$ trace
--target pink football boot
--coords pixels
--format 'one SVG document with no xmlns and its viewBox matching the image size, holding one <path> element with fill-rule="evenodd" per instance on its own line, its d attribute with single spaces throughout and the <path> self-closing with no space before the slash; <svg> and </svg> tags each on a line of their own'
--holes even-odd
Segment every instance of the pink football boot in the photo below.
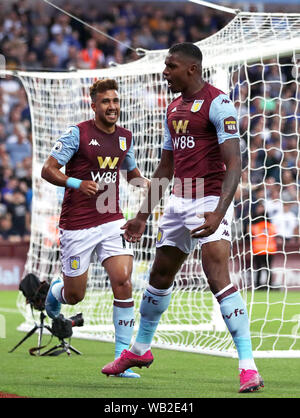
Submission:
<svg viewBox="0 0 300 418">
<path fill-rule="evenodd" d="M 113 375 L 117 375 L 132 367 L 138 367 L 140 368 L 144 366 L 148 368 L 154 360 L 153 355 L 149 349 L 144 355 L 140 356 L 133 353 L 128 350 L 123 350 L 120 357 L 119 357 L 112 362 L 103 367 L 102 373 L 108 375 L 106 376 Z"/>
<path fill-rule="evenodd" d="M 257 371 L 255 370 L 248 370 L 242 369 L 241 373 L 240 374 L 240 388 L 239 393 L 244 393 L 256 391 L 260 389 L 262 387 L 264 387 L 264 383 L 261 377 Z"/>
</svg>

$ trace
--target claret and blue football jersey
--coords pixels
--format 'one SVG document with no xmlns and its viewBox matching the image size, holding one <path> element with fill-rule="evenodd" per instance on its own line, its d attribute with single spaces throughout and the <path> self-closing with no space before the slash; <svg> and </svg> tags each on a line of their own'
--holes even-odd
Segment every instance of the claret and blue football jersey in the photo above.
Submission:
<svg viewBox="0 0 300 418">
<path fill-rule="evenodd" d="M 191 179 L 192 189 L 192 197 L 196 197 L 197 179 L 204 179 L 204 189 L 203 196 L 220 196 L 224 174 L 226 169 L 221 155 L 220 144 L 231 138 L 239 137 L 236 108 L 225 93 L 206 82 L 204 87 L 194 95 L 188 98 L 178 97 L 171 102 L 167 109 L 165 124 L 165 138 L 163 148 L 167 150 L 172 150 L 174 155 L 174 175 L 177 180 L 174 187 L 174 194 L 182 197 L 183 190 L 181 186 L 187 179 Z"/>
<path fill-rule="evenodd" d="M 70 128 L 57 140 L 51 152 L 51 156 L 55 158 L 60 164 L 66 167 L 65 175 L 83 180 L 92 180 L 102 186 L 96 195 L 91 197 L 86 196 L 77 189 L 66 188 L 63 201 L 59 225 L 61 229 L 74 230 L 92 227 L 124 218 L 119 205 L 119 174 L 120 168 L 131 172 L 136 166 L 132 143 L 132 132 L 117 125 L 114 133 L 108 134 L 98 129 L 93 120 L 88 120 Z M 100 213 L 97 207 L 98 198 L 102 194 L 107 193 L 108 189 L 111 193 L 110 200 L 114 203 L 114 207 L 104 213 Z"/>
</svg>

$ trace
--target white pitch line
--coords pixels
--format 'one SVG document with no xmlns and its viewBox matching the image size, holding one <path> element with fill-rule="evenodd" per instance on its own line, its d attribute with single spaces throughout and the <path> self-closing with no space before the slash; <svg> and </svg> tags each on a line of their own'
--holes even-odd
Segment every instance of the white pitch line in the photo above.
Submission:
<svg viewBox="0 0 300 418">
<path fill-rule="evenodd" d="M 7 308 L 1 308 L 0 306 L 0 312 L 12 313 L 16 314 L 14 313 L 19 313 L 21 312 L 17 309 Z"/>
</svg>

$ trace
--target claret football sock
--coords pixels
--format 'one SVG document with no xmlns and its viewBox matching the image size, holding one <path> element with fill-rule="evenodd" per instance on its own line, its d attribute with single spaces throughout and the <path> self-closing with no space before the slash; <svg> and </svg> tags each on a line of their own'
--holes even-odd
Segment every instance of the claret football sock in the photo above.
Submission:
<svg viewBox="0 0 300 418">
<path fill-rule="evenodd" d="M 161 317 L 168 307 L 171 299 L 172 291 L 173 286 L 167 289 L 157 289 L 150 285 L 149 285 L 143 295 L 140 310 L 141 317 L 138 332 L 134 343 L 130 350 L 132 352 L 138 355 L 142 355 L 150 349 L 152 340 Z"/>
<path fill-rule="evenodd" d="M 215 295 L 220 305 L 220 309 L 224 320 L 228 329 L 231 334 L 237 350 L 239 359 L 239 369 L 246 369 L 257 370 L 253 357 L 248 315 L 247 313 L 247 309 L 239 292 L 233 285 L 229 285 L 224 289 L 216 294 Z"/>
<path fill-rule="evenodd" d="M 134 329 L 134 302 L 132 298 L 126 300 L 122 300 L 114 299 L 113 308 L 113 321 L 115 329 L 115 358 L 118 358 L 123 350 L 128 348 L 130 344 Z"/>
</svg>

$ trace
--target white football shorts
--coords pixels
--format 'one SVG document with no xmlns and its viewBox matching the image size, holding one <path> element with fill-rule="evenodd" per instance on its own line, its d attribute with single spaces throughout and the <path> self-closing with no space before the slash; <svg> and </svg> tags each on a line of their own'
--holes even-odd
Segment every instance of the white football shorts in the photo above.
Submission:
<svg viewBox="0 0 300 418">
<path fill-rule="evenodd" d="M 60 241 L 62 268 L 63 273 L 67 276 L 74 277 L 81 275 L 88 270 L 90 263 L 94 261 L 95 256 L 101 264 L 106 259 L 112 256 L 125 255 L 133 255 L 132 245 L 125 240 L 123 235 L 124 231 L 120 229 L 125 223 L 125 219 L 122 219 L 106 223 L 95 227 L 79 230 L 66 230 L 60 229 Z"/>
<path fill-rule="evenodd" d="M 189 199 L 176 196 L 172 194 L 167 204 L 163 215 L 160 220 L 156 244 L 156 247 L 169 246 L 173 246 L 178 248 L 185 253 L 189 254 L 199 242 L 199 247 L 208 242 L 216 241 L 223 239 L 231 241 L 231 228 L 233 213 L 233 202 L 229 207 L 217 230 L 211 236 L 200 238 L 191 238 L 190 231 L 202 225 L 205 221 L 202 213 L 214 211 L 217 206 L 219 200 L 219 196 L 208 196 L 198 199 Z"/>
</svg>

